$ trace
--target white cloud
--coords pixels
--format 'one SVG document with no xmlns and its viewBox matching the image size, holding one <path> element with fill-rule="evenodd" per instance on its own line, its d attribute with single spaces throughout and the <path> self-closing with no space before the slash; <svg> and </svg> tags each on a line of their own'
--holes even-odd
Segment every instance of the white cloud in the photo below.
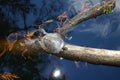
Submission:
<svg viewBox="0 0 120 80">
<path fill-rule="evenodd" d="M 120 0 L 116 0 L 116 4 L 115 11 L 120 11 Z"/>
<path fill-rule="evenodd" d="M 89 28 L 87 28 L 79 31 L 82 32 L 90 32 L 94 33 L 98 36 L 105 37 L 111 32 L 111 30 L 109 26 L 110 26 L 110 21 L 108 21 L 110 20 L 106 21 L 106 23 L 102 24 L 104 23 L 99 23 L 96 21 L 95 21 L 90 24 L 89 25 L 89 26 L 87 24 L 85 25 L 89 27 Z"/>
<path fill-rule="evenodd" d="M 70 5 L 74 6 L 77 12 L 78 11 L 83 7 L 83 6 L 85 2 L 85 1 L 89 1 L 91 4 L 92 5 L 96 5 L 96 4 L 101 2 L 101 0 L 68 0 L 73 3 L 70 3 Z"/>
</svg>

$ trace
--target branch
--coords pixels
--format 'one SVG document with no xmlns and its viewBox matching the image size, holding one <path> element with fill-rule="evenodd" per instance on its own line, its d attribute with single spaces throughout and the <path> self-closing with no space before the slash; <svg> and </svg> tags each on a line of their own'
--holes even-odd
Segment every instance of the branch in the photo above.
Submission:
<svg viewBox="0 0 120 80">
<path fill-rule="evenodd" d="M 68 49 L 66 50 L 64 50 L 59 53 L 60 54 L 54 53 L 50 53 L 59 57 L 61 57 L 69 60 L 78 61 L 82 61 L 94 64 L 110 65 L 113 66 L 120 66 L 120 51 L 111 50 L 101 49 L 100 49 L 85 47 L 78 46 L 67 44 L 64 46 Z"/>
<path fill-rule="evenodd" d="M 80 13 L 79 13 L 74 17 L 72 19 L 71 18 L 69 22 L 64 25 L 65 26 L 60 27 L 59 32 L 59 33 L 63 34 L 67 33 L 70 29 L 74 28 L 75 26 L 76 25 L 86 20 L 93 18 L 95 18 L 100 15 L 105 14 L 105 10 L 107 9 L 111 9 L 109 8 L 114 9 L 115 5 L 115 0 L 112 0 L 108 2 L 104 2 L 95 6 L 94 6 L 88 10 L 84 12 Z"/>
</svg>

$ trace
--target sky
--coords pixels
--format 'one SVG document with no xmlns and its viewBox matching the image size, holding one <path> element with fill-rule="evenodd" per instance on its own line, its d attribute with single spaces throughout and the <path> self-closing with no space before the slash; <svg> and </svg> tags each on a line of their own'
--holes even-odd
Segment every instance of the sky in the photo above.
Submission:
<svg viewBox="0 0 120 80">
<path fill-rule="evenodd" d="M 95 19 L 91 19 L 83 22 L 76 26 L 76 29 L 75 27 L 69 35 L 73 37 L 72 40 L 64 40 L 68 43 L 77 45 L 81 46 L 85 46 L 97 48 L 111 49 L 116 50 L 120 50 L 120 18 L 119 14 L 120 12 L 120 8 L 119 3 L 120 5 L 120 0 L 116 0 L 116 7 L 112 13 L 107 15 L 104 15 L 106 14 L 100 16 Z M 52 57 L 50 58 L 54 61 L 53 62 L 49 67 L 49 71 L 51 66 L 59 65 L 64 71 L 67 78 L 65 79 L 68 80 L 119 80 L 120 78 L 120 74 L 119 76 L 120 70 L 120 68 L 118 67 L 109 66 L 97 65 L 87 63 L 87 64 L 84 62 L 79 62 L 79 68 L 76 67 L 74 61 L 64 60 L 65 59 L 61 60 L 60 59 L 56 57 Z M 70 4 L 70 6 L 75 6 L 76 11 L 78 11 L 81 7 L 84 4 L 85 0 L 70 0 L 75 2 Z M 93 2 L 91 3 L 94 5 L 102 1 L 103 0 L 89 0 Z"/>
</svg>

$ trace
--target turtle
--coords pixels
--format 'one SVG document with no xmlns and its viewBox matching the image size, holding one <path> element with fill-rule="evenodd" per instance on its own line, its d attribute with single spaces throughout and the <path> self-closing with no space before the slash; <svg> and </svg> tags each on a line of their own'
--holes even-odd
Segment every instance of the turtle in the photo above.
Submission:
<svg viewBox="0 0 120 80">
<path fill-rule="evenodd" d="M 65 43 L 62 38 L 60 34 L 58 33 L 48 33 L 44 30 L 42 29 L 43 34 L 45 34 L 41 39 L 39 42 L 42 49 L 43 49 L 48 52 L 53 53 L 58 53 L 63 50 Z"/>
</svg>

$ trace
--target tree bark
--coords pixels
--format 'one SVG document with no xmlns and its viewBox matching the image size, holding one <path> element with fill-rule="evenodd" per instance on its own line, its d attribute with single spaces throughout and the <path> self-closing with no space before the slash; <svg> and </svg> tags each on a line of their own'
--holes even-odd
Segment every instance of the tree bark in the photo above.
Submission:
<svg viewBox="0 0 120 80">
<path fill-rule="evenodd" d="M 77 46 L 68 44 L 67 44 L 64 46 L 68 49 L 66 50 L 64 50 L 59 53 L 60 54 L 54 53 L 56 54 L 52 53 L 52 54 L 57 56 L 60 57 L 70 60 L 77 61 L 82 61 L 94 64 L 110 65 L 113 66 L 120 66 L 120 51 L 114 50 L 99 49 L 86 47 Z"/>
<path fill-rule="evenodd" d="M 62 50 L 58 53 L 53 53 L 47 52 L 41 48 L 41 46 L 36 44 L 34 40 L 31 40 L 34 42 L 32 42 L 28 40 L 27 42 L 31 42 L 29 44 L 25 44 L 25 40 L 26 40 L 25 38 L 18 40 L 15 42 L 14 41 L 10 43 L 8 43 L 7 39 L 0 38 L 0 56 L 2 56 L 7 52 L 16 54 L 17 53 L 21 53 L 22 55 L 23 56 L 27 54 L 35 54 L 44 53 L 51 54 L 56 56 L 61 57 L 65 59 L 76 61 L 82 61 L 94 64 L 98 64 L 114 66 L 120 66 L 120 51 L 111 50 L 101 49 L 100 49 L 85 47 L 78 46 L 67 44 L 66 43 L 64 47 L 67 48 Z M 104 4 L 102 3 L 95 6 L 89 10 L 80 14 L 77 15 L 71 19 L 69 23 L 67 23 L 62 27 L 60 28 L 60 32 L 62 33 L 66 33 L 66 30 L 71 28 L 76 27 L 74 26 L 81 22 L 98 16 L 102 14 L 104 14 L 104 10 L 110 7 L 114 8 L 115 6 L 115 0 L 111 0 L 110 2 L 107 2 L 108 4 L 104 6 Z"/>
</svg>

